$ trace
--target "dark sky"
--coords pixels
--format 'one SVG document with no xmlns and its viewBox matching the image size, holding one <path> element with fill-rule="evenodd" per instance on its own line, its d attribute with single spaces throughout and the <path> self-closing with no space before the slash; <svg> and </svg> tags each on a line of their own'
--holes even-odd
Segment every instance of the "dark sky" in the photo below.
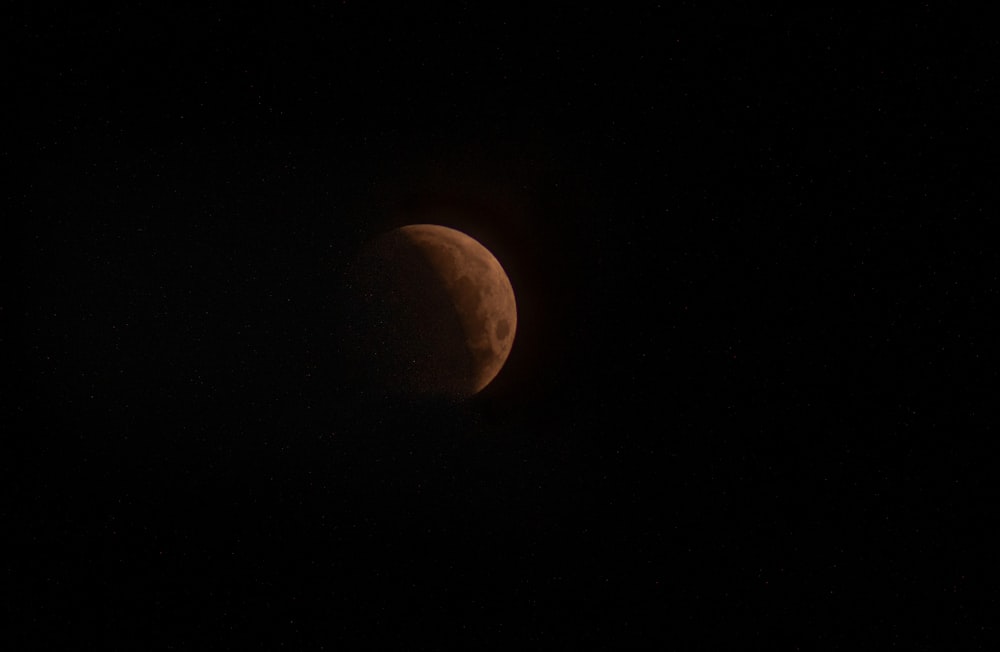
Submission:
<svg viewBox="0 0 1000 652">
<path fill-rule="evenodd" d="M 767 13 L 572 8 L 549 14 L 486 8 L 375 10 L 348 2 L 302 10 L 220 10 L 141 3 L 125 11 L 31 9 L 12 18 L 14 142 L 25 146 L 22 226 L 17 267 L 25 301 L 4 312 L 21 322 L 11 501 L 17 552 L 6 565 L 21 631 L 10 649 L 30 649 L 64 638 L 75 649 L 331 649 L 385 645 L 401 649 L 562 649 L 589 640 L 683 649 L 855 649 L 870 641 L 939 650 L 995 636 L 996 587 L 984 575 L 989 514 L 984 485 L 996 421 L 996 249 L 988 236 L 996 174 L 994 37 L 934 2 L 882 15 L 859 11 Z M 351 313 L 339 286 L 346 266 L 365 241 L 393 227 L 435 216 L 484 242 L 504 264 L 518 297 L 519 324 L 512 356 L 494 384 L 468 403 L 386 401 L 360 392 L 341 363 L 338 332 Z"/>
</svg>

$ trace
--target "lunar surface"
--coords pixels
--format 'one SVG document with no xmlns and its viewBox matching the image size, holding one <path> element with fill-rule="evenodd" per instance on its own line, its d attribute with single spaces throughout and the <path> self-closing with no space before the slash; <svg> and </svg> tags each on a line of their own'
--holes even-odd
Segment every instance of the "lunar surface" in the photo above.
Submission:
<svg viewBox="0 0 1000 652">
<path fill-rule="evenodd" d="M 398 228 L 374 240 L 358 259 L 352 280 L 360 308 L 354 334 L 355 358 L 369 381 L 391 392 L 468 397 L 482 390 L 497 376 L 511 351 L 517 324 L 517 313 L 513 288 L 498 260 L 481 243 L 459 231 L 439 225 L 419 224 Z"/>
</svg>

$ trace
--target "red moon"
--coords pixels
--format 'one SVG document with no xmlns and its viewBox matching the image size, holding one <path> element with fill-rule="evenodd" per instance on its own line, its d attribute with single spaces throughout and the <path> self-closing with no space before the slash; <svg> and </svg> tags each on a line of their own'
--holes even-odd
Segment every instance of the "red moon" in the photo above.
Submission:
<svg viewBox="0 0 1000 652">
<path fill-rule="evenodd" d="M 471 237 L 454 229 L 434 224 L 415 224 L 392 230 L 373 241 L 359 259 L 356 280 L 367 314 L 363 337 L 368 350 L 364 361 L 380 384 L 390 391 L 399 390 L 407 394 L 471 396 L 485 388 L 501 370 L 511 350 L 517 325 L 517 312 L 513 288 L 501 264 L 488 249 Z"/>
</svg>

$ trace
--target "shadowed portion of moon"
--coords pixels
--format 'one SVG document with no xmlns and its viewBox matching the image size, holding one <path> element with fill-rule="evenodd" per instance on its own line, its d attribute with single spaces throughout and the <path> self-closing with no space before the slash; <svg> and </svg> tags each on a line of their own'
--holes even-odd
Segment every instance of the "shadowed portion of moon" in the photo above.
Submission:
<svg viewBox="0 0 1000 652">
<path fill-rule="evenodd" d="M 466 397 L 483 390 L 499 372 L 510 352 L 516 329 L 516 304 L 510 282 L 496 258 L 476 240 L 458 231 L 438 225 L 421 224 L 402 227 L 375 239 L 360 255 L 354 267 L 351 282 L 357 307 L 347 344 L 357 371 L 368 387 L 397 394 Z"/>
</svg>

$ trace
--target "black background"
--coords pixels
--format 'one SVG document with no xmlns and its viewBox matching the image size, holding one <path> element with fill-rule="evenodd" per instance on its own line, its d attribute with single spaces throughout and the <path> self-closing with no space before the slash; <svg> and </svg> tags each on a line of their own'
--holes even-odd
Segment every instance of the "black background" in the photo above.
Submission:
<svg viewBox="0 0 1000 652">
<path fill-rule="evenodd" d="M 985 490 L 996 398 L 996 248 L 987 236 L 996 171 L 993 38 L 933 2 L 882 15 L 859 11 L 760 13 L 574 7 L 546 14 L 487 7 L 376 9 L 343 2 L 300 10 L 223 10 L 137 3 L 130 9 L 31 10 L 11 16 L 7 39 L 19 47 L 10 102 L 20 115 L 11 141 L 27 146 L 18 272 L 26 301 L 4 311 L 22 324 L 7 512 L 16 551 L 6 562 L 14 650 L 73 640 L 73 649 L 336 649 L 340 647 L 559 649 L 581 641 L 634 642 L 671 648 L 855 649 L 868 642 L 934 649 L 976 646 L 995 632 L 996 587 L 983 575 L 993 504 Z M 366 240 L 394 226 L 435 215 L 484 242 L 504 264 L 518 296 L 519 324 L 512 356 L 494 384 L 468 403 L 392 402 L 359 391 L 339 363 L 338 329 L 351 314 L 338 286 L 348 260 Z"/>
</svg>

